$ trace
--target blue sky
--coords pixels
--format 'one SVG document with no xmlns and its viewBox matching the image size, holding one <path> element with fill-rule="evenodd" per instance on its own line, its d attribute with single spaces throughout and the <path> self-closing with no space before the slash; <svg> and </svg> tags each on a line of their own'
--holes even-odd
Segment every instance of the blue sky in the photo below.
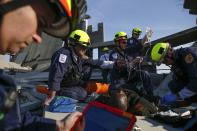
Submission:
<svg viewBox="0 0 197 131">
<path fill-rule="evenodd" d="M 104 22 L 104 27 L 105 41 L 112 40 L 116 32 L 121 31 L 126 31 L 130 37 L 132 28 L 139 27 L 145 32 L 146 27 L 151 27 L 153 31 L 153 40 L 158 38 L 163 37 L 194 26 L 196 25 L 196 16 L 192 15 L 189 15 L 188 10 L 183 9 L 183 0 L 87 0 L 88 6 L 88 14 L 91 15 L 91 19 L 89 19 L 89 24 L 92 24 L 95 31 L 97 28 L 97 22 Z"/>
<path fill-rule="evenodd" d="M 88 13 L 91 17 L 88 23 L 93 25 L 93 29 L 96 30 L 98 22 L 104 22 L 105 41 L 112 40 L 115 33 L 119 31 L 123 31 L 127 32 L 130 37 L 131 31 L 133 27 L 139 27 L 145 32 L 146 27 L 151 27 L 154 33 L 152 38 L 153 40 L 162 37 L 178 32 L 196 25 L 196 16 L 188 14 L 188 10 L 183 8 L 183 0 L 87 0 L 88 4 Z"/>
</svg>

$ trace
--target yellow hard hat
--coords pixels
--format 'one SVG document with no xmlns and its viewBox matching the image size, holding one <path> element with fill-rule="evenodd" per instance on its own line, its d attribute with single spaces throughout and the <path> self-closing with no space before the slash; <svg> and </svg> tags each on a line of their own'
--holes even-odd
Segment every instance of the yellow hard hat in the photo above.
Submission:
<svg viewBox="0 0 197 131">
<path fill-rule="evenodd" d="M 156 62 L 160 62 L 165 56 L 168 51 L 169 47 L 169 43 L 158 43 L 152 48 L 151 55 L 151 59 Z"/>
<path fill-rule="evenodd" d="M 109 50 L 109 48 L 107 47 L 105 47 L 101 50 L 104 52 L 110 51 Z"/>
<path fill-rule="evenodd" d="M 72 32 L 69 37 L 70 45 L 74 45 L 79 44 L 83 46 L 88 47 L 90 46 L 90 39 L 89 35 L 85 32 L 81 30 L 76 30 Z"/>
<path fill-rule="evenodd" d="M 115 41 L 121 38 L 126 39 L 127 39 L 127 34 L 125 32 L 121 31 L 119 32 L 117 32 L 114 37 L 114 41 Z"/>
<path fill-rule="evenodd" d="M 136 27 L 137 28 L 133 28 L 132 33 L 135 34 L 139 34 L 140 35 L 142 31 L 140 28 Z"/>
</svg>

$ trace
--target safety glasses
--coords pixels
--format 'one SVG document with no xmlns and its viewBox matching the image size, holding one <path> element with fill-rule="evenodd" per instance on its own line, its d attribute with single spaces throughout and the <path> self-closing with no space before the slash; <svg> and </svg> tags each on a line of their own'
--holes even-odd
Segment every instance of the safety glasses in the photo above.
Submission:
<svg viewBox="0 0 197 131">
<path fill-rule="evenodd" d="M 87 46 L 84 44 L 80 43 L 76 43 L 76 45 L 79 45 L 82 50 L 88 50 L 89 48 L 89 46 Z"/>
<path fill-rule="evenodd" d="M 135 33 L 137 32 L 133 33 L 134 35 L 138 36 L 142 33 Z"/>
<path fill-rule="evenodd" d="M 69 43 L 73 43 L 70 45 L 79 45 L 83 46 L 87 48 L 89 48 L 91 44 L 90 42 L 80 42 L 72 38 L 69 38 Z"/>
<path fill-rule="evenodd" d="M 78 43 L 82 46 L 87 47 L 85 48 L 89 48 L 90 47 L 90 43 L 84 42 L 82 42 Z"/>
<path fill-rule="evenodd" d="M 127 44 L 127 39 L 125 38 L 120 38 L 118 39 L 117 39 L 114 41 L 120 44 Z"/>
</svg>

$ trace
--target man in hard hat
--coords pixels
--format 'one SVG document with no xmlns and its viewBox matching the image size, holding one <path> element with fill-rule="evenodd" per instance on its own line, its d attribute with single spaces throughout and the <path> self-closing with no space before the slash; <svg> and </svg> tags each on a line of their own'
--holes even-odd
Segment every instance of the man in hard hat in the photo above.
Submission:
<svg viewBox="0 0 197 131">
<path fill-rule="evenodd" d="M 104 96 L 102 96 L 97 100 L 103 102 L 120 109 L 122 110 L 131 112 L 137 115 L 148 115 L 156 112 L 156 107 L 153 106 L 150 102 L 143 98 L 143 96 L 144 96 L 150 100 L 151 102 L 155 102 L 151 100 L 153 99 L 149 99 L 153 94 L 151 81 L 149 76 L 148 73 L 141 71 L 136 70 L 135 68 L 130 67 L 131 63 L 133 63 L 132 66 L 135 67 L 135 64 L 141 63 L 141 59 L 136 58 L 136 59 L 130 61 L 129 57 L 126 51 L 127 47 L 127 37 L 126 33 L 121 31 L 122 32 L 117 32 L 115 35 L 114 40 L 116 47 L 110 52 L 109 59 L 112 60 L 121 60 L 127 63 L 122 67 L 124 68 L 116 68 L 114 67 L 110 74 L 111 82 L 110 90 L 109 92 L 110 96 L 111 97 L 107 98 Z M 143 86 L 143 90 L 137 88 L 137 87 L 141 82 Z"/>
<path fill-rule="evenodd" d="M 86 12 L 86 1 L 84 0 L 77 1 L 73 0 L 62 1 L 36 0 L 0 0 L 0 14 L 1 19 L 0 28 L 0 54 L 10 53 L 11 54 L 16 54 L 21 50 L 27 47 L 32 42 L 41 43 L 42 41 L 41 32 L 43 31 L 55 37 L 64 38 L 69 35 L 72 30 L 75 29 L 81 15 Z M 56 131 L 71 130 L 77 119 L 81 118 L 81 113 L 77 112 L 73 113 L 67 117 L 61 120 L 57 121 L 40 117 L 33 116 L 29 113 L 25 113 L 19 120 L 19 114 L 16 108 L 15 100 L 17 96 L 16 89 L 16 84 L 12 77 L 6 75 L 1 69 L 0 74 L 0 130 L 4 130 L 6 131 L 10 130 L 39 131 L 43 130 L 52 131 Z M 82 119 L 80 120 L 82 121 L 77 123 L 76 130 L 84 130 L 84 123 Z"/>
<path fill-rule="evenodd" d="M 102 48 L 103 55 L 100 56 L 100 60 L 107 61 L 109 61 L 109 48 L 107 47 L 103 47 L 103 50 Z M 102 73 L 103 81 L 101 82 L 107 83 L 108 81 L 108 79 L 109 69 L 102 69 Z"/>
<path fill-rule="evenodd" d="M 138 56 L 142 56 L 142 52 L 143 48 L 146 44 L 146 42 L 148 41 L 148 37 L 147 33 L 143 38 L 144 39 L 139 39 L 140 35 L 141 35 L 142 31 L 140 28 L 136 27 L 137 28 L 133 28 L 132 33 L 132 34 L 131 38 L 128 38 L 127 45 L 128 45 L 127 54 L 134 59 L 135 58 Z M 152 31 L 148 32 L 152 34 Z"/>
<path fill-rule="evenodd" d="M 170 89 L 170 91 L 168 94 L 161 98 L 161 104 L 171 104 L 176 101 L 179 100 L 185 100 L 193 97 L 196 96 L 197 88 L 197 49 L 195 48 L 190 47 L 186 48 L 182 48 L 175 50 L 171 47 L 169 43 L 163 42 L 159 43 L 158 43 L 152 48 L 151 55 L 152 60 L 156 62 L 161 63 L 168 65 L 173 65 L 171 66 L 171 70 L 173 73 L 173 77 L 171 81 L 170 81 L 168 85 Z"/>
<path fill-rule="evenodd" d="M 134 67 L 137 65 L 141 62 L 141 58 L 131 59 L 130 61 L 130 58 L 127 52 L 126 53 L 127 45 L 127 36 L 125 32 L 117 32 L 115 35 L 114 40 L 116 47 L 110 52 L 109 56 L 109 60 L 118 60 L 118 59 L 126 61 L 128 63 L 134 63 L 132 64 L 133 68 L 132 69 L 127 65 L 125 69 L 119 70 L 121 69 L 116 69 L 114 68 L 111 72 L 111 73 L 110 77 L 112 86 L 116 87 L 118 85 L 122 83 L 130 83 L 132 86 L 134 90 L 136 85 L 137 87 L 137 83 L 142 83 L 144 88 L 144 92 L 140 91 L 139 92 L 143 94 L 144 93 L 149 95 L 153 95 L 153 87 L 152 82 L 148 73 L 148 72 L 143 71 L 139 70 L 136 68 Z M 128 70 L 131 69 L 130 71 Z"/>
<path fill-rule="evenodd" d="M 127 57 L 125 50 L 127 47 L 127 34 L 125 32 L 121 31 L 119 32 L 117 32 L 114 37 L 115 48 L 110 52 L 109 56 L 109 60 L 124 59 Z"/>
<path fill-rule="evenodd" d="M 86 57 L 86 52 L 90 45 L 90 39 L 89 35 L 85 32 L 81 30 L 74 30 L 69 37 L 68 41 L 68 45 L 67 47 L 63 47 L 56 51 L 52 57 L 51 61 L 51 65 L 49 73 L 49 82 L 48 84 L 52 95 L 48 98 L 46 99 L 45 104 L 48 105 L 53 99 L 56 95 L 69 97 L 78 100 L 85 100 L 86 96 L 87 96 L 87 92 L 85 88 L 85 82 L 83 79 L 84 76 L 83 71 L 83 66 L 89 66 L 95 68 L 113 68 L 113 63 L 115 62 L 110 61 L 106 61 L 94 60 L 87 58 Z"/>
</svg>

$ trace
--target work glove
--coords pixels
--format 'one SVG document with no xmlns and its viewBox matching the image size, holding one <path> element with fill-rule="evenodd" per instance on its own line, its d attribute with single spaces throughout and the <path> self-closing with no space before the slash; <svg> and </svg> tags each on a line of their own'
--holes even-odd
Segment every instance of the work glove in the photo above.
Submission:
<svg viewBox="0 0 197 131">
<path fill-rule="evenodd" d="M 161 96 L 160 103 L 162 105 L 169 105 L 176 101 L 177 100 L 177 96 L 175 94 L 171 93 L 170 93 L 166 95 L 162 97 Z"/>
</svg>

